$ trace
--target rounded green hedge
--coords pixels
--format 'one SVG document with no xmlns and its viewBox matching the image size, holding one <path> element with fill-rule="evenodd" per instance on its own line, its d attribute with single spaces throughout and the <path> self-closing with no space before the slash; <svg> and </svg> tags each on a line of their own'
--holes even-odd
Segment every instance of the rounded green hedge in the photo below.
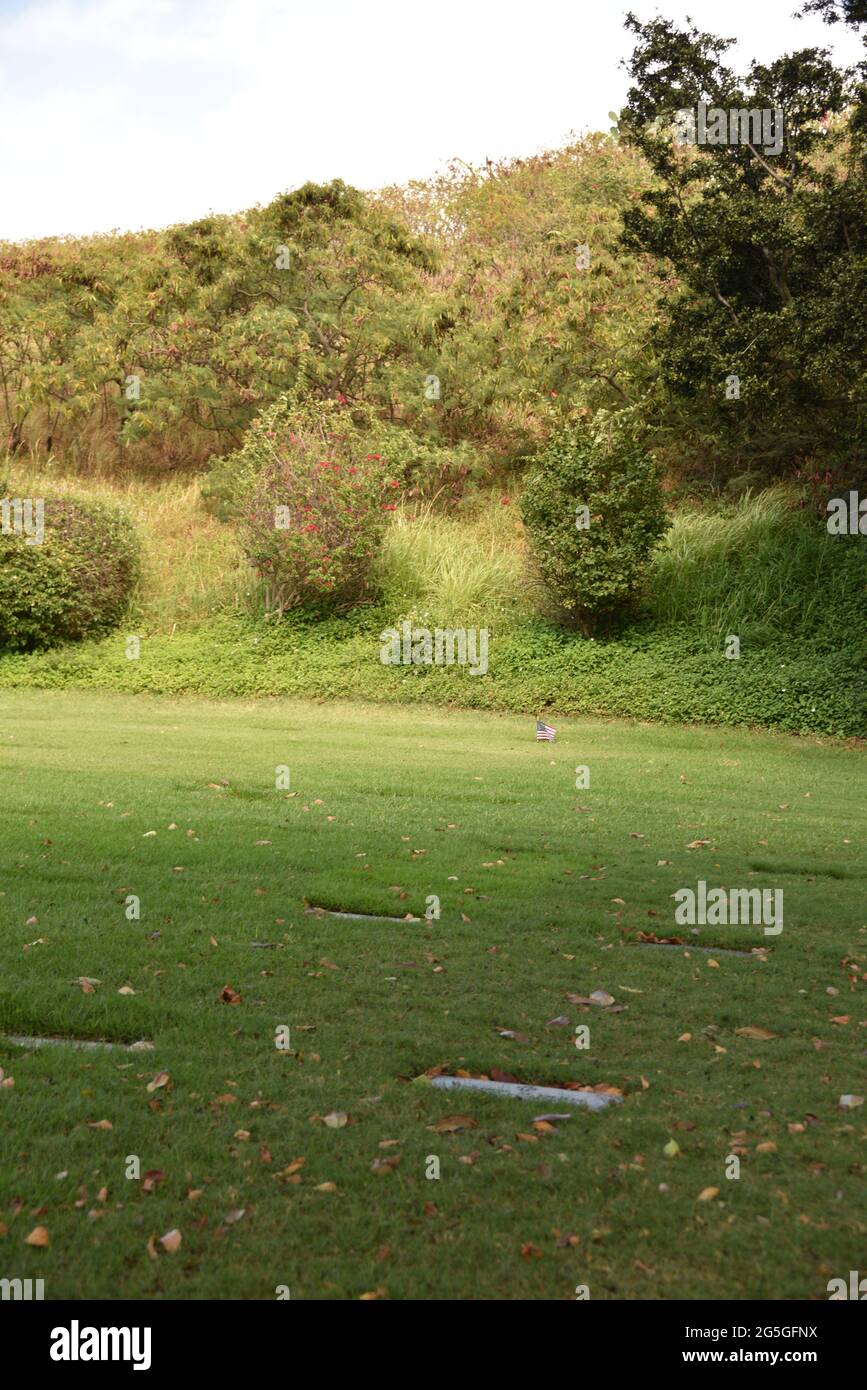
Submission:
<svg viewBox="0 0 867 1390">
<path fill-rule="evenodd" d="M 61 497 L 29 499 L 29 511 L 8 498 L 0 504 L 0 649 L 31 650 L 105 634 L 120 622 L 140 573 L 140 544 L 134 525 L 124 509 L 100 502 Z M 38 524 L 37 502 L 42 501 L 42 526 Z"/>
<path fill-rule="evenodd" d="M 603 632 L 627 615 L 639 592 L 653 550 L 668 524 L 658 470 L 652 458 L 627 431 L 595 435 L 585 426 L 575 426 L 553 437 L 526 481 L 521 506 L 525 526 L 546 588 L 558 605 L 561 621 L 588 634 Z"/>
</svg>

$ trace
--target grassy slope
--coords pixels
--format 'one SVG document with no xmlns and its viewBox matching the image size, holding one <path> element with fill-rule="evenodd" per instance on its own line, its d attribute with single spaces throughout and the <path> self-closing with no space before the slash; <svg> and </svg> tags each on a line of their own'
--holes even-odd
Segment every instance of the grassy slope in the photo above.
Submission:
<svg viewBox="0 0 867 1390">
<path fill-rule="evenodd" d="M 554 747 L 535 744 L 527 721 L 487 715 L 280 702 L 225 705 L 100 695 L 3 693 L 0 1030 L 156 1040 L 151 1055 L 0 1051 L 16 1087 L 0 1090 L 6 1271 L 45 1278 L 47 1296 L 270 1297 L 281 1283 L 296 1297 L 354 1298 L 381 1287 L 389 1297 L 572 1297 L 576 1283 L 589 1283 L 592 1297 L 825 1297 L 827 1279 L 858 1267 L 863 1251 L 864 1110 L 841 1113 L 838 1096 L 864 1088 L 864 1008 L 841 960 L 866 952 L 864 753 L 780 736 L 568 722 Z M 623 943 L 638 929 L 672 927 L 671 892 L 700 878 L 730 886 L 783 886 L 787 922 L 776 939 L 750 928 L 702 929 L 705 942 L 770 946 L 769 960 L 636 949 Z M 542 1106 L 448 1095 L 400 1081 L 438 1062 L 510 1069 L 524 1078 L 609 1081 L 626 1091 L 625 1104 L 600 1115 L 578 1113 L 555 1133 L 522 1140 Z M 304 898 L 365 910 L 420 913 L 430 892 L 443 901 L 439 923 L 366 924 L 305 916 Z M 621 1014 L 581 1013 L 564 996 L 603 988 L 629 1007 Z M 154 1196 L 123 1176 L 128 1154 L 167 1174 Z M 452 1112 L 472 1113 L 478 1127 L 451 1137 L 426 1128 Z M 182 1251 L 150 1260 L 146 1240 L 178 1226 Z M 725 1181 L 725 1157 L 736 1143 L 746 1148 L 740 1182 Z M 311 1119 L 338 1108 L 355 1122 L 335 1131 Z M 575 1023 L 591 1025 L 591 1049 L 579 1053 L 569 1040 Z M 23 1238 L 38 1223 L 50 1230 L 50 1249 L 31 1249 Z M 274 790 L 274 768 L 289 763 L 295 797 Z M 758 1043 L 734 1034 L 748 1024 L 772 1029 L 779 1037 Z M 273 1177 L 296 1157 L 307 1159 L 297 1185 Z M 291 1026 L 294 1056 L 272 1046 L 278 1024 Z M 146 1081 L 164 1067 L 174 1088 L 147 1095 Z M 575 764 L 590 764 L 591 789 L 574 791 Z M 141 896 L 141 922 L 124 919 L 126 894 Z M 402 1154 L 394 1172 L 372 1173 L 372 1160 Z M 237 1008 L 218 1002 L 226 983 L 243 995 Z M 429 1154 L 441 1158 L 441 1180 L 424 1179 Z M 499 1038 L 496 1027 L 521 1030 L 529 1045 Z M 579 1245 L 557 1248 L 555 1231 L 578 1235 Z M 90 995 L 73 983 L 81 975 L 102 981 Z M 673 1136 L 682 1156 L 668 1160 L 661 1150 Z M 695 1201 L 708 1185 L 721 1189 L 715 1202 Z M 282 942 L 282 950 L 252 949 L 252 940 Z M 570 1028 L 544 1027 L 565 1012 Z"/>
</svg>

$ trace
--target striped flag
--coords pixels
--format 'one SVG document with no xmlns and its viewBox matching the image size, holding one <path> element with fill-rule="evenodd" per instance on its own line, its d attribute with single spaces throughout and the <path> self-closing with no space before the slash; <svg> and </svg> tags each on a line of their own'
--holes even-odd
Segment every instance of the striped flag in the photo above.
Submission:
<svg viewBox="0 0 867 1390">
<path fill-rule="evenodd" d="M 556 734 L 556 730 L 542 721 L 537 719 L 536 726 L 536 741 L 554 741 Z"/>
</svg>

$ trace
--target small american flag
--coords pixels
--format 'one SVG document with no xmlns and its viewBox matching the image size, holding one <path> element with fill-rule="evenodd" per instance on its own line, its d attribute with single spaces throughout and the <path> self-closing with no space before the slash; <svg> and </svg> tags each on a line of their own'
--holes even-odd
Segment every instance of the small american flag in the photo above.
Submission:
<svg viewBox="0 0 867 1390">
<path fill-rule="evenodd" d="M 536 726 L 536 741 L 554 741 L 556 734 L 556 730 L 542 721 L 537 719 Z"/>
</svg>

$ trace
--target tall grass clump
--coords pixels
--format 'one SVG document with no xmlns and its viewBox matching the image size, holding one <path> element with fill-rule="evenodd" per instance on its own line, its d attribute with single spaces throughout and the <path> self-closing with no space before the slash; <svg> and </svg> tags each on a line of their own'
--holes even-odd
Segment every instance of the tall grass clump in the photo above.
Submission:
<svg viewBox="0 0 867 1390">
<path fill-rule="evenodd" d="M 485 497 L 459 516 L 440 513 L 429 503 L 397 510 L 384 536 L 378 564 L 378 576 L 384 603 L 399 617 L 426 619 L 441 625 L 466 625 L 469 620 L 486 623 L 501 630 L 532 616 L 540 598 L 528 574 L 525 543 L 519 520 L 508 499 Z"/>
<path fill-rule="evenodd" d="M 864 630 L 865 547 L 858 537 L 830 536 L 821 520 L 804 507 L 799 489 L 784 484 L 753 495 L 749 492 L 735 504 L 678 513 L 653 560 L 649 587 L 651 611 L 660 622 L 685 623 L 715 639 L 733 634 L 767 643 L 783 634 L 815 638 L 844 626 L 851 637 L 853 628 Z"/>
</svg>

